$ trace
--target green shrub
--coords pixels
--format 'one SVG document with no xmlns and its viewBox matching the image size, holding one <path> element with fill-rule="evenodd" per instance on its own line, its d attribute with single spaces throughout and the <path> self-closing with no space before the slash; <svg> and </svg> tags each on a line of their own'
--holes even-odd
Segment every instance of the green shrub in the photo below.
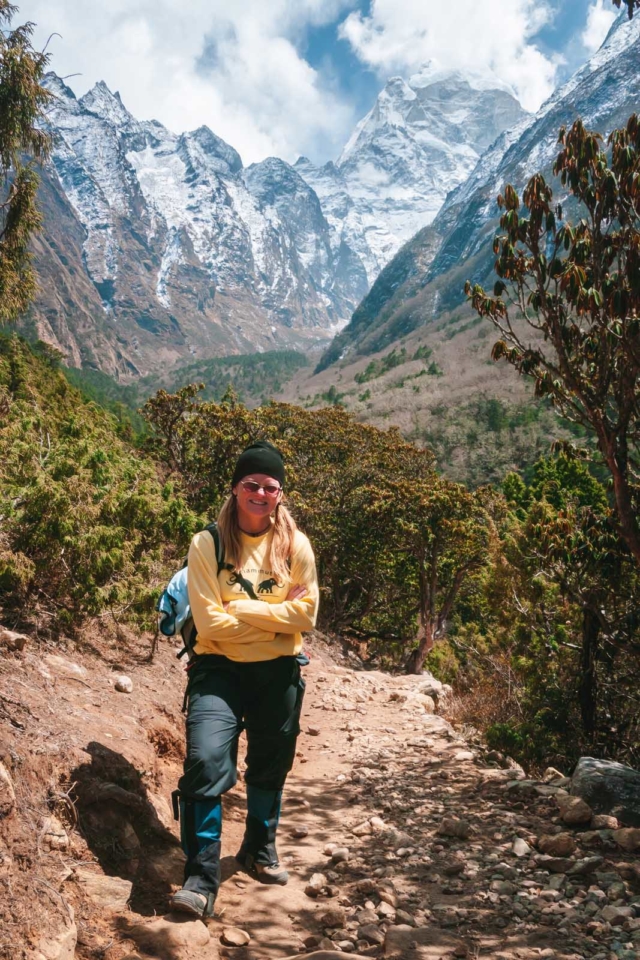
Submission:
<svg viewBox="0 0 640 960">
<path fill-rule="evenodd" d="M 88 402 L 45 360 L 35 356 L 18 337 L 0 339 L 0 386 L 6 399 L 0 422 L 0 515 L 3 519 L 0 546 L 0 583 L 3 588 L 3 608 L 16 618 L 67 630 L 79 626 L 83 619 L 109 611 L 114 617 L 151 626 L 153 602 L 168 570 L 165 560 L 184 552 L 198 520 L 174 487 L 163 486 L 156 465 L 118 438 L 115 418 Z"/>
</svg>

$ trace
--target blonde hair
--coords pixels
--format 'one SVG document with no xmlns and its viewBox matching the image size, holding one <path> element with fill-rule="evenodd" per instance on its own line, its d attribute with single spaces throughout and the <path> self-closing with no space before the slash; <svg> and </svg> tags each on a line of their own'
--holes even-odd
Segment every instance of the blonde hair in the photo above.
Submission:
<svg viewBox="0 0 640 960">
<path fill-rule="evenodd" d="M 289 579 L 290 569 L 287 562 L 292 555 L 295 535 L 297 528 L 295 521 L 282 500 L 276 508 L 272 521 L 272 538 L 269 561 L 274 575 L 278 580 Z M 233 563 L 236 568 L 240 569 L 242 554 L 241 532 L 239 527 L 236 498 L 232 493 L 224 503 L 218 515 L 217 523 L 226 563 Z"/>
</svg>

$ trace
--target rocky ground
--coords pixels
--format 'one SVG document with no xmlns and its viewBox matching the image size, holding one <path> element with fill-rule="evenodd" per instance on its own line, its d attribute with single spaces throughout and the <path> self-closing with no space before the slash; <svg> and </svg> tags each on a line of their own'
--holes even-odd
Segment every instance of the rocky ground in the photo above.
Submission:
<svg viewBox="0 0 640 960">
<path fill-rule="evenodd" d="M 630 960 L 640 957 L 640 828 L 622 827 L 614 817 L 593 812 L 559 771 L 549 770 L 542 781 L 530 781 L 516 765 L 468 745 L 446 720 L 446 691 L 428 677 L 395 677 L 367 670 L 316 638 L 306 675 L 308 687 L 296 764 L 287 785 L 278 850 L 292 876 L 287 888 L 262 886 L 240 871 L 232 858 L 242 835 L 244 799 L 241 783 L 226 797 L 222 888 L 215 918 L 207 924 L 164 915 L 171 890 L 180 884 L 182 858 L 168 799 L 179 773 L 182 750 L 182 669 L 166 646 L 151 664 L 132 658 L 117 663 L 114 651 L 48 651 L 32 644 L 0 655 L 0 957 L 17 960 L 211 960 L 217 956 L 262 960 L 325 950 L 405 960 L 471 957 Z"/>
</svg>

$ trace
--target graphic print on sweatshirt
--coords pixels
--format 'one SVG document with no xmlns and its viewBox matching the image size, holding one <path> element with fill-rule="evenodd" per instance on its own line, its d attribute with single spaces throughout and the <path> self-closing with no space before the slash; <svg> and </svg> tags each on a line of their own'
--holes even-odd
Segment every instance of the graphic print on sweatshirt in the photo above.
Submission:
<svg viewBox="0 0 640 960">
<path fill-rule="evenodd" d="M 240 571 L 232 569 L 226 580 L 227 586 L 232 588 L 232 592 L 236 598 L 239 593 L 254 599 L 266 599 L 274 596 L 274 590 L 282 591 L 286 585 L 279 582 L 273 575 L 273 571 L 255 567 L 250 567 Z M 252 576 L 252 580 L 248 579 L 248 575 Z"/>
</svg>

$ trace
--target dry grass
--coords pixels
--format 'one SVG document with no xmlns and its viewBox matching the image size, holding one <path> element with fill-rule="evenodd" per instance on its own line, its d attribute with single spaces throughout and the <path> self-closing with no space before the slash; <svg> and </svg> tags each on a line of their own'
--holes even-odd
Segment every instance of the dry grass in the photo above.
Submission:
<svg viewBox="0 0 640 960">
<path fill-rule="evenodd" d="M 513 672 L 508 653 L 484 656 L 481 670 L 476 668 L 471 675 L 467 673 L 455 683 L 453 694 L 447 702 L 446 718 L 455 725 L 470 728 L 483 732 L 487 730 L 495 724 L 508 722 L 521 719 L 523 715 L 521 702 L 522 688 Z"/>
</svg>

